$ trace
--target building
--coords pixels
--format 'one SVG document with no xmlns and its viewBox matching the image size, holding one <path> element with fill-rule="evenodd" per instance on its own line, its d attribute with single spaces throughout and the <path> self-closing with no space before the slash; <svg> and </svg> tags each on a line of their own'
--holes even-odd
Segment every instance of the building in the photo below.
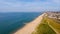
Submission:
<svg viewBox="0 0 60 34">
<path fill-rule="evenodd" d="M 49 18 L 60 19 L 60 12 L 46 12 L 46 14 L 47 14 Z"/>
</svg>

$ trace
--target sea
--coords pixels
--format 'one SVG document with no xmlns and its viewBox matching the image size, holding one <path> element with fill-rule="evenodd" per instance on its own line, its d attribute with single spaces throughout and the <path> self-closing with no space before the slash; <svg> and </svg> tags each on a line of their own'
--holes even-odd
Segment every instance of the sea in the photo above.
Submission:
<svg viewBox="0 0 60 34">
<path fill-rule="evenodd" d="M 3 13 L 4 12 L 0 13 L 0 34 L 12 34 L 12 32 L 14 32 L 19 29 L 25 26 L 26 24 L 24 23 L 29 23 L 30 22 L 42 14 L 42 12 L 9 12 Z"/>
</svg>

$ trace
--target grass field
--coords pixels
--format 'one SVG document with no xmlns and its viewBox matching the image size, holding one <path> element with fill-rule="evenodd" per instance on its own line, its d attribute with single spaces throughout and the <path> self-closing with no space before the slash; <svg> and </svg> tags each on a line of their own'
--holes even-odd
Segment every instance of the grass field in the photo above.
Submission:
<svg viewBox="0 0 60 34">
<path fill-rule="evenodd" d="M 46 19 L 48 20 L 47 23 L 48 21 L 50 25 L 54 28 L 55 28 L 56 31 L 60 33 L 60 22 L 55 19 Z"/>
<path fill-rule="evenodd" d="M 42 18 L 44 19 L 40 22 L 42 23 L 37 26 L 35 31 L 31 33 L 34 34 L 56 34 L 56 33 L 49 25 L 51 25 L 56 31 L 60 33 L 60 25 L 58 21 L 59 20 L 48 18 L 49 17 L 45 18 Z M 49 23 L 50 24 L 48 24 L 48 23 Z"/>
</svg>

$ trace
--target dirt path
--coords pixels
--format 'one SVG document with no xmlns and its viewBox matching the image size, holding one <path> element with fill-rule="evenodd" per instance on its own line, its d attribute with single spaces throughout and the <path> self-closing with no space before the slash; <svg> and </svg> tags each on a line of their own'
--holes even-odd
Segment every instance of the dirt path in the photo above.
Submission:
<svg viewBox="0 0 60 34">
<path fill-rule="evenodd" d="M 59 32 L 48 23 L 48 25 L 57 33 L 55 34 L 60 34 Z"/>
<path fill-rule="evenodd" d="M 15 34 L 31 34 L 35 29 L 38 24 L 40 24 L 41 21 L 44 15 L 44 14 L 41 15 L 36 18 L 36 19 L 31 22 L 27 24 L 21 29 L 14 33 Z"/>
</svg>

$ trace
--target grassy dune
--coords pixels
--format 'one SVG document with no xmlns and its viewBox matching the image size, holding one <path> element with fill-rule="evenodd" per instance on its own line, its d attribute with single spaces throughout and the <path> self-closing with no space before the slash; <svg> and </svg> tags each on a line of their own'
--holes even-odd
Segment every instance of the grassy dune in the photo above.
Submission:
<svg viewBox="0 0 60 34">
<path fill-rule="evenodd" d="M 51 18 L 47 19 L 48 20 L 47 23 L 48 21 L 50 26 L 51 25 L 56 31 L 60 33 L 60 22 L 55 19 L 49 19 Z"/>
<path fill-rule="evenodd" d="M 40 22 L 42 23 L 37 26 L 35 31 L 31 33 L 34 34 L 56 34 L 56 32 L 48 25 L 51 25 L 56 31 L 60 33 L 60 25 L 58 20 L 53 19 L 46 17 L 47 18 L 42 18 L 44 19 Z"/>
</svg>

